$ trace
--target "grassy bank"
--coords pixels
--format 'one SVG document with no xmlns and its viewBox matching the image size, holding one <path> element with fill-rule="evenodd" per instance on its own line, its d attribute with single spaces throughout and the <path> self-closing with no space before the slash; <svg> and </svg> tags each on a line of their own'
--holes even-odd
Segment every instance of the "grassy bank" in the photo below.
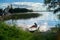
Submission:
<svg viewBox="0 0 60 40">
<path fill-rule="evenodd" d="M 11 26 L 7 25 L 3 22 L 0 22 L 0 40 L 58 40 L 55 38 L 57 38 L 55 33 L 51 32 L 39 32 L 37 31 L 33 33 L 31 33 L 27 31 L 22 30 L 22 29 L 15 26 Z"/>
<path fill-rule="evenodd" d="M 30 40 L 31 38 L 31 36 L 32 34 L 28 32 L 24 31 L 21 29 L 14 26 L 9 26 L 2 22 L 0 22 L 0 40 Z"/>
</svg>

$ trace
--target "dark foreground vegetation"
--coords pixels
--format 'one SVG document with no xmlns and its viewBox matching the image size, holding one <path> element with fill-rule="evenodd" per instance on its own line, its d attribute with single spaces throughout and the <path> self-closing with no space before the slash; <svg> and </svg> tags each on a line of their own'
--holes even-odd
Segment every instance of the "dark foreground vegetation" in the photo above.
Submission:
<svg viewBox="0 0 60 40">
<path fill-rule="evenodd" d="M 46 32 L 40 32 L 36 31 L 33 33 L 31 33 L 27 31 L 22 30 L 22 28 L 19 28 L 14 25 L 15 26 L 10 26 L 5 24 L 4 22 L 0 22 L 0 40 L 59 40 L 57 39 L 60 34 L 58 32 L 60 32 L 56 29 L 60 29 L 60 28 L 55 28 L 57 27 L 50 29 L 52 30 L 50 30 Z M 59 34 L 57 37 L 57 33 Z"/>
</svg>

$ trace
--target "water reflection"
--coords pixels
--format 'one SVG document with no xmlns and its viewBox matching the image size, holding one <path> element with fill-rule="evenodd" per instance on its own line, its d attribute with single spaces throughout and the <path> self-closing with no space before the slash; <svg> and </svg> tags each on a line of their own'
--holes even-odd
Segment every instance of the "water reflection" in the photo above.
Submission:
<svg viewBox="0 0 60 40">
<path fill-rule="evenodd" d="M 13 14 L 9 16 L 6 16 L 2 19 L 4 20 L 8 20 L 12 19 L 13 20 L 24 19 L 36 18 L 40 16 L 42 16 L 42 14 L 34 13 L 16 13 L 14 14 Z"/>
</svg>

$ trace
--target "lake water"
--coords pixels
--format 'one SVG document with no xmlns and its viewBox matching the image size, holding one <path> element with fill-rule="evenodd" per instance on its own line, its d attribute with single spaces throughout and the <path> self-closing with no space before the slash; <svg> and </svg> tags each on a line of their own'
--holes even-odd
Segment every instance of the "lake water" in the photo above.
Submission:
<svg viewBox="0 0 60 40">
<path fill-rule="evenodd" d="M 53 14 L 53 12 L 33 12 L 36 13 L 43 14 L 43 15 L 36 18 L 25 19 L 21 19 L 13 20 L 12 19 L 5 21 L 6 23 L 10 25 L 11 24 L 15 24 L 19 26 L 20 25 L 25 25 L 30 26 L 34 24 L 36 21 L 37 25 L 42 26 L 40 25 L 44 25 L 45 22 L 47 24 L 47 28 L 56 27 L 54 26 L 60 23 L 60 20 L 58 20 L 57 15 L 58 14 Z"/>
</svg>

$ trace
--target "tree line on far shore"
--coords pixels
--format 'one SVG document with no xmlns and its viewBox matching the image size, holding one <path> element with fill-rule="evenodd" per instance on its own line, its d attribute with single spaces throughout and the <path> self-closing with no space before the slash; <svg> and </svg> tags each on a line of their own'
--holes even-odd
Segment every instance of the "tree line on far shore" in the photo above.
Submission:
<svg viewBox="0 0 60 40">
<path fill-rule="evenodd" d="M 9 8 L 9 5 L 8 7 L 3 10 L 4 9 L 0 9 L 0 16 L 4 15 L 2 14 L 14 13 L 20 13 L 29 12 L 33 12 L 33 10 L 32 9 L 22 8 L 12 8 L 14 7 Z"/>
<path fill-rule="evenodd" d="M 12 8 L 10 9 L 9 10 L 10 13 L 15 13 L 26 12 L 33 12 L 33 10 L 31 10 L 24 8 L 13 8 L 15 9 Z"/>
</svg>

